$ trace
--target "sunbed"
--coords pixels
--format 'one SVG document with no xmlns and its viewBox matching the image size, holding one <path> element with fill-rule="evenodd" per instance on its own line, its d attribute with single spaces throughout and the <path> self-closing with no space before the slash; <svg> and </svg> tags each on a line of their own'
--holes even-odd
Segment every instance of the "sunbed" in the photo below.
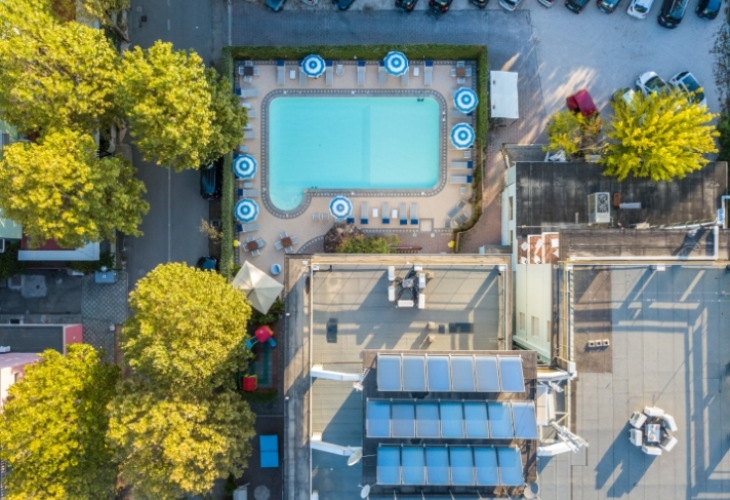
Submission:
<svg viewBox="0 0 730 500">
<path fill-rule="evenodd" d="M 248 86 L 247 87 L 243 87 L 241 90 L 240 96 L 244 98 L 247 98 L 256 97 L 259 95 L 259 91 L 256 87 Z"/>
<path fill-rule="evenodd" d="M 280 85 L 284 85 L 285 83 L 286 74 L 285 67 L 285 63 L 283 60 L 279 60 L 278 62 L 277 60 L 277 84 Z"/>
<path fill-rule="evenodd" d="M 457 214 L 460 210 L 466 206 L 466 201 L 464 200 L 460 200 L 448 213 L 448 215 L 449 219 L 453 219 Z"/>
<path fill-rule="evenodd" d="M 299 84 L 302 86 L 306 86 L 308 78 L 309 78 L 304 71 L 300 71 L 299 74 Z"/>
<path fill-rule="evenodd" d="M 400 225 L 408 225 L 407 207 L 406 203 L 402 202 L 400 204 L 399 202 L 398 214 Z"/>
<path fill-rule="evenodd" d="M 369 223 L 368 202 L 364 201 L 362 202 L 361 203 L 361 207 L 360 211 L 361 215 L 360 221 L 361 225 L 366 225 Z"/>
<path fill-rule="evenodd" d="M 473 179 L 471 175 L 451 175 L 450 179 L 450 183 L 455 184 L 471 184 Z"/>
<path fill-rule="evenodd" d="M 409 78 L 410 70 L 406 70 L 406 71 L 401 77 L 401 82 L 403 86 L 407 86 L 409 83 Z"/>
<path fill-rule="evenodd" d="M 357 85 L 360 86 L 364 86 L 365 82 L 365 69 L 366 71 L 365 65 L 365 61 L 358 61 L 357 72 Z"/>
<path fill-rule="evenodd" d="M 382 206 L 382 218 L 381 220 L 383 224 L 390 224 L 390 209 L 389 204 L 388 202 L 384 202 Z"/>
<path fill-rule="evenodd" d="M 326 82 L 325 82 L 327 86 L 332 86 L 333 84 L 333 65 L 332 61 L 328 60 L 327 62 L 326 60 L 326 67 L 325 72 Z"/>
<path fill-rule="evenodd" d="M 452 160 L 451 163 L 451 169 L 454 170 L 472 170 L 473 168 L 473 162 L 470 160 Z"/>
<path fill-rule="evenodd" d="M 387 73 L 385 69 L 384 64 L 382 61 L 380 61 L 378 69 L 379 85 L 383 86 L 386 85 L 387 81 Z"/>
<path fill-rule="evenodd" d="M 432 84 L 433 72 L 433 61 L 425 61 L 424 66 L 424 84 L 426 85 L 430 85 Z"/>
<path fill-rule="evenodd" d="M 418 225 L 420 221 L 419 222 L 418 211 L 418 204 L 414 202 L 412 202 L 410 206 L 410 221 L 411 225 Z"/>
</svg>

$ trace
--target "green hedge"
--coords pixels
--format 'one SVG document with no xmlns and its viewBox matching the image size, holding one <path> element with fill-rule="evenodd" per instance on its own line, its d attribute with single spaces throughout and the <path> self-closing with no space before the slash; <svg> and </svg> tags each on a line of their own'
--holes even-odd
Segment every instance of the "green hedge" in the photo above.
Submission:
<svg viewBox="0 0 730 500">
<path fill-rule="evenodd" d="M 486 46 L 480 45 L 415 44 L 411 45 L 362 45 L 340 46 L 267 46 L 245 47 L 225 47 L 222 52 L 221 73 L 230 78 L 234 77 L 234 60 L 239 59 L 268 60 L 290 60 L 299 61 L 307 55 L 315 53 L 326 59 L 335 60 L 381 60 L 389 51 L 396 50 L 402 51 L 410 61 L 423 60 L 475 60 L 477 65 L 477 92 L 479 99 L 476 117 L 476 134 L 475 149 L 482 152 L 489 126 L 489 84 L 488 51 Z M 220 272 L 230 279 L 233 266 L 233 191 L 232 154 L 226 157 L 223 181 L 222 216 L 223 234 Z M 480 194 L 479 184 L 482 174 L 481 169 L 475 169 L 475 194 Z M 478 218 L 477 203 L 474 212 Z"/>
</svg>

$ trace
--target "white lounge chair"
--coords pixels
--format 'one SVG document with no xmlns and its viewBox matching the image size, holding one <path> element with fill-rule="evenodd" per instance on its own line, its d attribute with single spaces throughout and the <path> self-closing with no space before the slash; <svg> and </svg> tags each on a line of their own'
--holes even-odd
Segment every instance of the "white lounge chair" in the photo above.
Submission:
<svg viewBox="0 0 730 500">
<path fill-rule="evenodd" d="M 407 86 L 409 83 L 409 77 L 410 71 L 406 71 L 401 77 L 401 82 L 403 86 Z"/>
<path fill-rule="evenodd" d="M 387 81 L 387 72 L 381 62 L 381 64 L 378 68 L 379 85 L 383 86 L 386 85 Z"/>
<path fill-rule="evenodd" d="M 331 61 L 327 61 L 327 65 L 325 71 L 325 82 L 327 86 L 332 86 L 333 84 L 333 70 L 332 63 Z"/>
<path fill-rule="evenodd" d="M 360 216 L 360 221 L 361 225 L 367 225 L 369 222 L 369 208 L 368 203 L 367 201 L 363 201 L 362 203 L 361 201 Z"/>
<path fill-rule="evenodd" d="M 451 169 L 454 170 L 472 170 L 473 168 L 473 162 L 469 160 L 452 160 L 451 163 Z"/>
<path fill-rule="evenodd" d="M 256 134 L 255 130 L 246 130 L 244 134 L 244 140 L 256 139 Z"/>
<path fill-rule="evenodd" d="M 664 438 L 660 444 L 660 448 L 666 452 L 670 452 L 676 445 L 678 441 L 675 437 L 668 434 L 664 437 Z"/>
<path fill-rule="evenodd" d="M 309 77 L 306 75 L 304 71 L 300 71 L 299 76 L 299 84 L 302 86 L 306 86 L 307 82 Z"/>
<path fill-rule="evenodd" d="M 283 85 L 285 84 L 286 76 L 286 70 L 283 61 L 278 61 L 276 71 L 277 69 L 277 85 Z"/>
<path fill-rule="evenodd" d="M 384 224 L 390 224 L 390 207 L 388 202 L 384 202 L 382 205 L 382 217 L 381 222 Z"/>
<path fill-rule="evenodd" d="M 674 419 L 671 415 L 667 414 L 664 414 L 661 418 L 662 422 L 662 426 L 667 430 L 671 432 L 676 432 L 678 429 L 677 425 Z"/>
<path fill-rule="evenodd" d="M 357 85 L 360 86 L 364 86 L 365 82 L 365 73 L 366 69 L 365 65 L 365 61 L 358 61 L 357 72 Z"/>
<path fill-rule="evenodd" d="M 256 118 L 257 114 L 255 109 L 253 109 L 249 108 L 248 110 L 247 108 L 247 117 L 250 119 Z"/>
<path fill-rule="evenodd" d="M 246 98 L 258 97 L 259 93 L 258 88 L 250 86 L 246 86 L 241 89 L 241 97 Z"/>
<path fill-rule="evenodd" d="M 450 183 L 453 184 L 471 184 L 473 179 L 471 175 L 451 175 L 450 178 Z"/>
<path fill-rule="evenodd" d="M 629 420 L 630 425 L 634 428 L 638 429 L 642 427 L 645 422 L 647 418 L 643 413 L 639 412 L 633 412 Z"/>
<path fill-rule="evenodd" d="M 412 202 L 410 206 L 410 224 L 413 225 L 419 225 L 420 222 L 418 214 L 418 205 L 416 202 Z"/>
<path fill-rule="evenodd" d="M 399 202 L 398 212 L 398 216 L 400 225 L 408 225 L 407 207 L 406 203 L 402 202 L 400 204 Z"/>
<path fill-rule="evenodd" d="M 649 406 L 645 407 L 643 413 L 648 417 L 662 417 L 664 414 L 664 410 L 660 408 L 656 407 L 647 407 Z"/>
<path fill-rule="evenodd" d="M 337 64 L 335 68 L 335 71 L 336 75 L 341 76 L 344 74 L 344 68 L 343 64 Z"/>
<path fill-rule="evenodd" d="M 430 85 L 432 84 L 433 74 L 433 61 L 425 61 L 424 72 L 424 85 Z"/>
<path fill-rule="evenodd" d="M 662 450 L 660 447 L 656 446 L 643 444 L 641 448 L 644 453 L 648 455 L 660 456 L 662 454 Z"/>
<path fill-rule="evenodd" d="M 643 434 L 641 430 L 639 429 L 633 428 L 631 429 L 630 430 L 630 443 L 638 447 L 643 445 Z"/>
</svg>

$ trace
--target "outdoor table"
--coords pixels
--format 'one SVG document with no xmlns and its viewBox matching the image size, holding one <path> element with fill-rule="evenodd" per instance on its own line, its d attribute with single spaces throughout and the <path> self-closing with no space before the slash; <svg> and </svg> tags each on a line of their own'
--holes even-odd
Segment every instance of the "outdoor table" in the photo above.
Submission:
<svg viewBox="0 0 730 500">
<path fill-rule="evenodd" d="M 255 251 L 259 249 L 259 245 L 257 241 L 253 240 L 254 241 L 249 241 L 245 243 L 245 250 L 251 252 Z"/>
<path fill-rule="evenodd" d="M 657 443 L 661 441 L 661 428 L 660 424 L 656 423 L 650 423 L 645 425 L 646 431 L 646 441 L 650 443 Z"/>
<path fill-rule="evenodd" d="M 291 237 L 287 236 L 280 240 L 283 248 L 289 248 L 293 246 L 293 241 L 292 243 Z"/>
<path fill-rule="evenodd" d="M 466 77 L 466 67 L 456 67 L 456 77 L 458 78 L 462 78 Z"/>
<path fill-rule="evenodd" d="M 243 67 L 243 75 L 246 76 L 253 76 L 254 74 L 254 67 L 252 66 L 248 66 L 248 65 Z"/>
</svg>

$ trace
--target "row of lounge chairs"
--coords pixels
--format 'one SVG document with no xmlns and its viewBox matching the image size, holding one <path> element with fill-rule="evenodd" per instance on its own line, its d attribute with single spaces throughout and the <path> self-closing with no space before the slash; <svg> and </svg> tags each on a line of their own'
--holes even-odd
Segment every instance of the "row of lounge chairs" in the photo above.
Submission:
<svg viewBox="0 0 730 500">
<path fill-rule="evenodd" d="M 408 211 L 408 205 L 404 202 L 400 202 L 397 209 L 391 209 L 389 201 L 382 203 L 380 215 L 377 208 L 373 208 L 372 215 L 375 218 L 379 216 L 382 224 L 391 224 L 391 218 L 397 219 L 400 225 L 420 225 L 420 220 L 418 210 L 418 203 L 414 202 L 410 203 L 410 217 Z M 360 224 L 365 225 L 369 223 L 369 206 L 368 202 L 361 202 L 360 217 Z M 348 222 L 354 223 L 356 219 L 350 218 Z"/>
<path fill-rule="evenodd" d="M 334 74 L 340 76 L 344 74 L 344 67 L 342 63 L 335 66 L 331 60 L 325 60 L 325 84 L 332 87 Z M 282 60 L 278 60 L 276 64 L 276 72 L 277 85 L 285 85 L 287 68 L 286 62 Z M 365 86 L 366 65 L 366 61 L 357 61 L 357 86 Z M 424 85 L 431 85 L 433 81 L 433 61 L 424 61 Z M 379 84 L 384 86 L 387 82 L 387 72 L 381 60 L 378 67 L 379 75 Z M 308 78 L 304 72 L 299 71 L 299 84 L 303 86 L 307 84 Z M 253 89 L 256 93 L 252 95 L 248 95 L 251 91 L 245 91 L 247 95 L 243 95 L 244 89 L 237 89 L 238 95 L 242 97 L 254 97 L 258 95 L 257 89 Z M 410 70 L 401 76 L 402 85 L 409 85 L 409 80 Z M 290 79 L 296 79 L 298 68 L 290 67 Z M 420 66 L 413 66 L 414 76 L 417 76 L 420 71 Z"/>
</svg>

